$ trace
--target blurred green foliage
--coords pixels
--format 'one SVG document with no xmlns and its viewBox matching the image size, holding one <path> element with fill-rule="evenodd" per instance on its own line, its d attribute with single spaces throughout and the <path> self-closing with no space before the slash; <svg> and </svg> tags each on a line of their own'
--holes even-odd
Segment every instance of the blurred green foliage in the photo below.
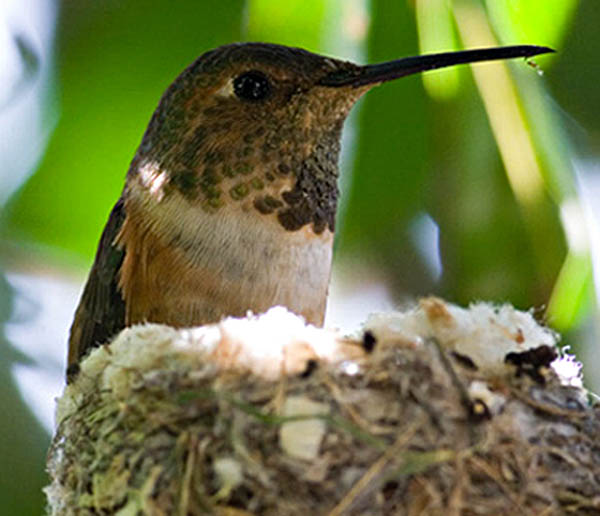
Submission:
<svg viewBox="0 0 600 516">
<path fill-rule="evenodd" d="M 523 42 L 527 41 L 545 45 L 556 48 L 560 47 L 569 31 L 574 13 L 579 4 L 579 0 L 485 0 L 485 4 L 490 17 L 496 29 L 498 36 L 503 44 L 512 44 L 516 41 Z"/>
<path fill-rule="evenodd" d="M 566 200 L 576 198 L 571 161 L 573 149 L 563 128 L 564 118 L 547 99 L 548 91 L 593 134 L 591 150 L 600 151 L 600 97 L 597 93 L 600 72 L 588 56 L 600 54 L 600 37 L 596 26 L 600 16 L 598 0 L 441 0 L 387 1 L 333 0 L 313 1 L 223 0 L 219 2 L 110 0 L 62 1 L 56 39 L 56 76 L 60 119 L 40 167 L 4 210 L 1 229 L 5 238 L 36 243 L 70 252 L 87 265 L 91 262 L 102 227 L 122 188 L 125 172 L 162 92 L 180 71 L 204 51 L 227 42 L 250 39 L 288 44 L 352 59 L 361 51 L 366 62 L 376 62 L 421 52 L 460 49 L 475 32 L 464 27 L 477 27 L 500 44 L 530 43 L 556 46 L 559 52 L 554 59 L 537 59 L 546 73 L 542 79 L 520 60 L 504 66 L 516 94 L 514 102 L 528 136 L 525 143 L 534 154 L 540 176 L 520 177 L 537 185 L 533 198 L 522 193 L 497 133 L 490 130 L 498 108 L 484 98 L 491 85 L 483 77 L 474 82 L 468 66 L 427 76 L 425 88 L 417 75 L 377 88 L 365 97 L 352 121 L 357 137 L 345 169 L 344 214 L 337 237 L 336 260 L 364 260 L 383 271 L 398 298 L 435 292 L 462 303 L 483 299 L 511 302 L 522 308 L 550 305 L 551 320 L 562 329 L 573 329 L 589 314 L 593 294 L 589 256 L 572 246 L 561 222 L 560 207 Z M 429 213 L 439 226 L 443 276 L 437 283 L 413 239 L 411 226 L 422 213 Z M 25 424 L 38 444 L 15 447 L 13 463 L 22 462 L 38 475 L 43 461 L 38 430 L 30 421 Z M 39 480 L 31 477 L 32 506 L 12 510 L 11 514 L 40 514 Z"/>
</svg>

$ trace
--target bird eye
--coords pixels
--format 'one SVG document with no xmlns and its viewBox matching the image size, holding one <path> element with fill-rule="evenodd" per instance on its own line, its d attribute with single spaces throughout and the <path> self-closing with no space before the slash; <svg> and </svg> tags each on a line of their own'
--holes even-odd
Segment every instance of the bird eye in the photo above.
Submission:
<svg viewBox="0 0 600 516">
<path fill-rule="evenodd" d="M 235 78 L 233 83 L 234 91 L 237 97 L 243 100 L 250 101 L 259 101 L 265 99 L 270 93 L 271 89 L 271 85 L 267 76 L 261 72 L 257 71 L 250 71 L 242 74 Z"/>
</svg>

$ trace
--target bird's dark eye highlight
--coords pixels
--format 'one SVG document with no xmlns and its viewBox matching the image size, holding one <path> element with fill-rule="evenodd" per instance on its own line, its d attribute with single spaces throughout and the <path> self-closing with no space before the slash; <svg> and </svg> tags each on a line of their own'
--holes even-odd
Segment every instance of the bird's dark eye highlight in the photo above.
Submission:
<svg viewBox="0 0 600 516">
<path fill-rule="evenodd" d="M 243 100 L 250 101 L 259 101 L 268 97 L 271 91 L 271 85 L 267 76 L 261 72 L 257 71 L 250 71 L 242 74 L 235 78 L 233 83 L 234 91 L 237 97 Z"/>
</svg>

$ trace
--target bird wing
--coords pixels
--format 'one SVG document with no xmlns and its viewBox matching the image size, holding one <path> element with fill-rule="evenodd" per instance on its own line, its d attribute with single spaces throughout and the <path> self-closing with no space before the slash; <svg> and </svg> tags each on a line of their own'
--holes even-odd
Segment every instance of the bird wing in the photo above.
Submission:
<svg viewBox="0 0 600 516">
<path fill-rule="evenodd" d="M 116 245 L 115 241 L 125 218 L 124 204 L 122 198 L 114 206 L 102 234 L 93 266 L 87 281 L 70 330 L 67 375 L 68 380 L 77 373 L 79 360 L 92 349 L 107 341 L 125 327 L 125 303 L 119 287 L 119 271 L 124 258 L 125 252 Z"/>
</svg>

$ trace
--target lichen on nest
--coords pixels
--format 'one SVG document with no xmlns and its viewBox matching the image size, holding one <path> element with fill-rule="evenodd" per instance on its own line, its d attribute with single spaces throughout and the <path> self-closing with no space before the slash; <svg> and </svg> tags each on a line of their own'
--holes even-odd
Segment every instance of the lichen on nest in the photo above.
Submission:
<svg viewBox="0 0 600 516">
<path fill-rule="evenodd" d="M 113 343 L 96 350 L 84 363 L 77 381 L 67 387 L 57 406 L 58 426 L 47 464 L 53 482 L 47 489 L 51 514 L 250 514 L 273 515 L 318 514 L 409 514 L 600 514 L 600 410 L 578 384 L 578 370 L 569 378 L 549 364 L 557 354 L 556 335 L 537 325 L 529 313 L 480 303 L 465 310 L 429 297 L 409 312 L 374 316 L 355 339 L 309 326 L 280 307 L 258 317 L 226 320 L 217 325 L 181 331 L 155 324 L 125 330 Z"/>
</svg>

